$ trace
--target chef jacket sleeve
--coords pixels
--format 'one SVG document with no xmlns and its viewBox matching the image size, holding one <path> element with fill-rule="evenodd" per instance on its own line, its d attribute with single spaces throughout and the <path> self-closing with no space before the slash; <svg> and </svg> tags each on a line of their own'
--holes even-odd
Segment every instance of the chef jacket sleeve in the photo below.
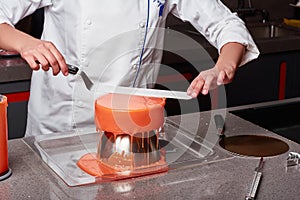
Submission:
<svg viewBox="0 0 300 200">
<path fill-rule="evenodd" d="M 6 23 L 12 26 L 14 26 L 18 21 L 31 14 L 36 10 L 39 8 L 47 6 L 52 4 L 52 0 L 0 0 L 0 24 L 2 23 Z"/>
<path fill-rule="evenodd" d="M 243 44 L 246 48 L 246 52 L 244 56 L 240 65 L 243 65 L 252 60 L 258 57 L 259 51 L 252 37 L 246 27 L 244 22 L 235 14 L 237 13 L 232 13 L 221 1 L 217 0 L 168 0 L 169 8 L 171 13 L 182 20 L 190 22 L 213 46 L 217 48 L 219 53 L 223 45 L 230 42 L 235 42 Z"/>
</svg>

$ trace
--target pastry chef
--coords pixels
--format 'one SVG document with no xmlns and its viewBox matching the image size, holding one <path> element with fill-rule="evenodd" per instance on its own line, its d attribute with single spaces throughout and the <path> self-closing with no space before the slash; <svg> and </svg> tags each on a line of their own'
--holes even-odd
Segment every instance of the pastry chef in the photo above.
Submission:
<svg viewBox="0 0 300 200">
<path fill-rule="evenodd" d="M 220 0 L 132 0 L 128 1 L 120 0 L 87 0 L 0 0 L 0 48 L 13 51 L 17 51 L 33 70 L 31 81 L 30 96 L 28 107 L 28 114 L 26 136 L 46 134 L 70 130 L 81 125 L 93 124 L 93 106 L 91 106 L 90 96 L 79 92 L 76 88 L 78 76 L 69 75 L 67 64 L 77 66 L 91 77 L 98 79 L 101 83 L 134 87 L 144 87 L 149 82 L 155 81 L 158 71 L 156 66 L 161 62 L 162 54 L 161 48 L 164 40 L 164 31 L 155 31 L 165 27 L 167 16 L 171 14 L 184 21 L 190 22 L 219 52 L 219 56 L 215 64 L 212 68 L 201 71 L 187 89 L 187 93 L 194 98 L 200 93 L 206 95 L 210 89 L 222 84 L 226 84 L 232 81 L 238 67 L 258 57 L 259 51 L 244 23 L 236 14 L 231 12 Z M 35 38 L 14 28 L 14 26 L 18 21 L 34 12 L 40 8 L 44 8 L 44 24 L 41 39 Z"/>
</svg>

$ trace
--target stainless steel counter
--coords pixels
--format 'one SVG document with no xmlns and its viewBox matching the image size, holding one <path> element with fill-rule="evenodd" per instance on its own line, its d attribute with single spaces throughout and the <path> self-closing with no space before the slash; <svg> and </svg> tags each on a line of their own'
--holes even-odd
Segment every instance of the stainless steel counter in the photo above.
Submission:
<svg viewBox="0 0 300 200">
<path fill-rule="evenodd" d="M 0 199 L 6 200 L 7 199 L 244 199 L 253 177 L 254 170 L 260 158 L 236 156 L 220 148 L 219 144 L 211 145 L 216 157 L 215 162 L 203 162 L 185 167 L 180 169 L 172 169 L 165 173 L 130 179 L 112 182 L 99 183 L 88 185 L 72 187 L 67 186 L 61 178 L 56 174 L 44 163 L 33 145 L 34 138 L 24 138 L 9 141 L 9 165 L 13 173 L 11 177 L 4 181 L 0 182 Z M 300 166 L 288 167 L 287 169 L 286 162 L 288 151 L 287 153 L 272 157 L 266 157 L 263 169 L 263 175 L 259 188 L 256 199 L 297 199 L 300 195 L 299 185 L 300 183 Z M 217 139 L 214 127 L 211 121 L 212 112 L 205 112 L 169 117 L 173 122 L 180 123 L 181 126 L 195 134 L 195 140 L 201 137 L 206 138 L 206 141 L 210 143 Z M 284 141 L 289 145 L 289 151 L 300 152 L 300 145 L 286 139 L 229 113 L 226 113 L 226 129 L 225 134 L 228 136 L 242 134 L 257 134 L 271 136 L 275 137 Z M 223 159 L 218 159 L 218 155 L 224 155 L 228 155 Z"/>
</svg>

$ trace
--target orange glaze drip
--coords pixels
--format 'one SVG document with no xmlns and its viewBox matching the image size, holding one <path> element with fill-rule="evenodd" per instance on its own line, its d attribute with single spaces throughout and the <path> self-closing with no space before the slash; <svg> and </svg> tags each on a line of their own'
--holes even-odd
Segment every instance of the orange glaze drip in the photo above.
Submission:
<svg viewBox="0 0 300 200">
<path fill-rule="evenodd" d="M 77 164 L 82 170 L 91 175 L 97 177 L 103 177 L 101 176 L 111 177 L 116 179 L 118 178 L 131 177 L 140 176 L 148 174 L 163 172 L 168 170 L 168 168 L 167 164 L 165 160 L 165 151 L 161 151 L 161 158 L 159 161 L 146 166 L 137 167 L 133 170 L 127 167 L 120 167 L 120 165 L 117 165 L 113 166 L 106 163 L 98 159 L 97 158 L 95 153 L 88 153 L 82 156 L 77 163 Z M 125 171 L 129 171 L 131 173 L 127 174 L 123 174 L 121 173 Z"/>
</svg>

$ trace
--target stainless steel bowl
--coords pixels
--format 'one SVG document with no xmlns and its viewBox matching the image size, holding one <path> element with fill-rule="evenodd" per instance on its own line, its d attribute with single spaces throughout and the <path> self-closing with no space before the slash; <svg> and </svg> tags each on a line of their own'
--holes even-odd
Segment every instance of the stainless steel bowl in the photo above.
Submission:
<svg viewBox="0 0 300 200">
<path fill-rule="evenodd" d="M 121 159 L 124 165 L 126 159 L 126 164 L 136 168 L 136 167 L 147 166 L 160 160 L 161 158 L 159 149 L 158 131 L 149 131 L 151 132 L 140 133 L 136 133 L 132 135 L 126 134 L 116 134 L 109 132 L 102 132 L 101 135 L 97 154 L 98 158 L 108 163 L 109 164 L 113 165 L 117 162 L 111 163 L 111 158 L 117 155 L 121 166 Z"/>
</svg>

